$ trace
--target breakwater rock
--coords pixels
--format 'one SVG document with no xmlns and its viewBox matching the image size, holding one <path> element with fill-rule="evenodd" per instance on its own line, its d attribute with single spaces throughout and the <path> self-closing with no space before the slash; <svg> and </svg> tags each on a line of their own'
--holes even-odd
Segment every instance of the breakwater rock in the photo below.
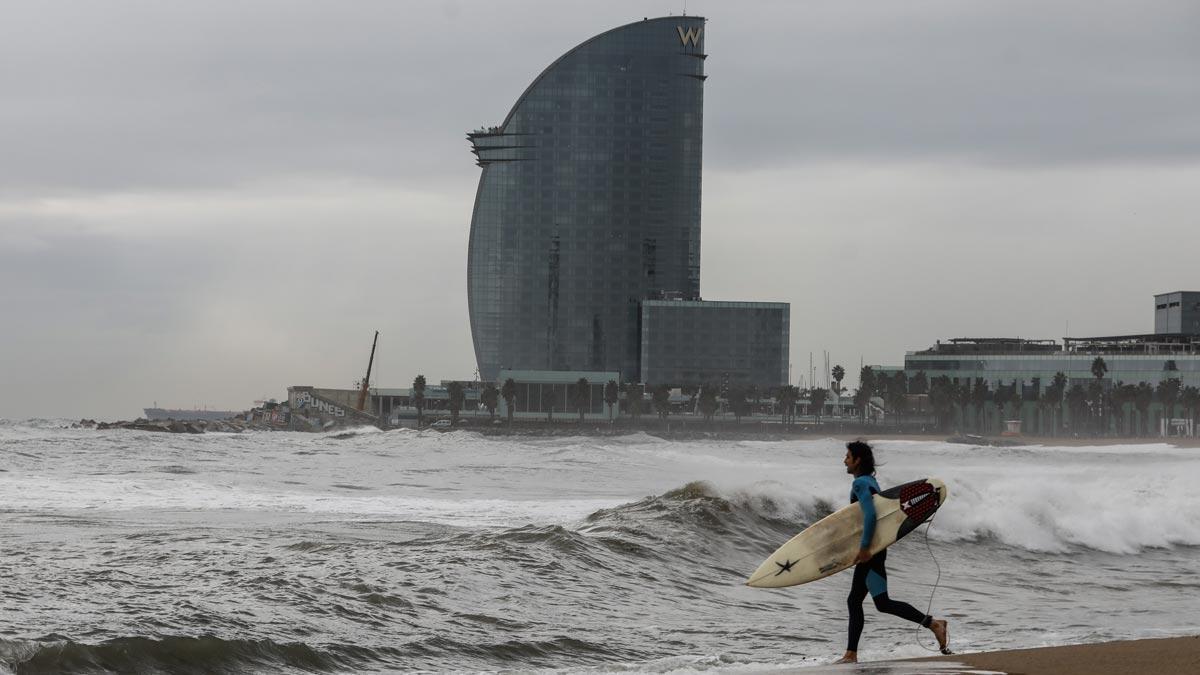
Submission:
<svg viewBox="0 0 1200 675">
<path fill-rule="evenodd" d="M 143 418 L 131 421 L 97 422 L 85 419 L 71 425 L 76 428 L 93 428 L 98 430 L 117 429 L 122 429 L 166 433 L 176 433 L 201 434 L 209 432 L 232 433 L 240 433 L 248 429 L 255 428 L 254 424 L 236 420 L 148 420 Z"/>
</svg>

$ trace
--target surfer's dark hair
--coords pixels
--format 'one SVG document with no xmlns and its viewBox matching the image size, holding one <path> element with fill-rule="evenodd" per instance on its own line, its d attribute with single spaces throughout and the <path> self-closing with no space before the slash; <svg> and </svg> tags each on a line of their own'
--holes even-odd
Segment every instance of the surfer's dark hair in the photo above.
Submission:
<svg viewBox="0 0 1200 675">
<path fill-rule="evenodd" d="M 847 444 L 846 447 L 851 456 L 858 460 L 858 469 L 856 475 L 861 476 L 875 474 L 875 460 L 871 446 L 862 440 L 857 440 Z"/>
</svg>

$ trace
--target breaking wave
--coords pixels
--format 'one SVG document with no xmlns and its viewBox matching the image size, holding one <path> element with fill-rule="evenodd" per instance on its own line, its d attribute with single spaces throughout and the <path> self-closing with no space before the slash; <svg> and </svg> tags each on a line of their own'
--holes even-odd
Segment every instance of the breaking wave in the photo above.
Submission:
<svg viewBox="0 0 1200 675">
<path fill-rule="evenodd" d="M 1195 480 L 1184 473 L 1166 473 L 1138 476 L 1125 472 L 1100 472 L 1089 476 L 1035 475 L 983 478 L 966 476 L 946 478 L 952 496 L 937 515 L 930 531 L 930 538 L 947 542 L 994 544 L 1040 553 L 1065 553 L 1079 548 L 1129 556 L 1145 549 L 1200 545 L 1200 491 L 1194 490 Z M 725 492 L 709 482 L 696 481 L 661 495 L 590 514 L 579 531 L 590 534 L 617 534 L 639 540 L 667 541 L 688 535 L 741 542 L 743 546 L 768 547 L 768 552 L 796 533 L 844 504 L 824 498 L 799 494 L 778 483 L 762 483 Z"/>
</svg>

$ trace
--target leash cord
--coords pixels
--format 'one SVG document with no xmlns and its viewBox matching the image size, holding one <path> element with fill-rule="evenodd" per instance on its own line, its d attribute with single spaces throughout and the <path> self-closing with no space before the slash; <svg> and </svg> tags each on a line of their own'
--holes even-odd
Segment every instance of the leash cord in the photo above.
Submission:
<svg viewBox="0 0 1200 675">
<path fill-rule="evenodd" d="M 925 614 L 931 617 L 932 602 L 940 581 L 941 573 L 940 566 L 929 542 L 929 531 L 936 516 L 936 511 L 926 524 L 924 536 L 925 544 L 930 556 L 934 563 L 937 573 L 934 585 L 930 595 Z M 920 625 L 914 634 L 914 638 L 919 646 L 926 651 L 943 653 L 940 647 L 931 649 L 922 644 L 919 638 L 920 632 Z"/>
</svg>

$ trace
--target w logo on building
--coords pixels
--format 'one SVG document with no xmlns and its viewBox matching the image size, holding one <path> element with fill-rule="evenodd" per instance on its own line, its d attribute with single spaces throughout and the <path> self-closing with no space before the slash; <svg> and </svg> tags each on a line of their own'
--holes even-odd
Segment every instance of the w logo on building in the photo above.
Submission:
<svg viewBox="0 0 1200 675">
<path fill-rule="evenodd" d="M 687 46 L 689 42 L 694 46 L 699 47 L 699 42 L 702 33 L 703 27 L 690 27 L 685 30 L 682 26 L 677 26 L 677 31 L 680 39 L 683 46 Z"/>
</svg>

